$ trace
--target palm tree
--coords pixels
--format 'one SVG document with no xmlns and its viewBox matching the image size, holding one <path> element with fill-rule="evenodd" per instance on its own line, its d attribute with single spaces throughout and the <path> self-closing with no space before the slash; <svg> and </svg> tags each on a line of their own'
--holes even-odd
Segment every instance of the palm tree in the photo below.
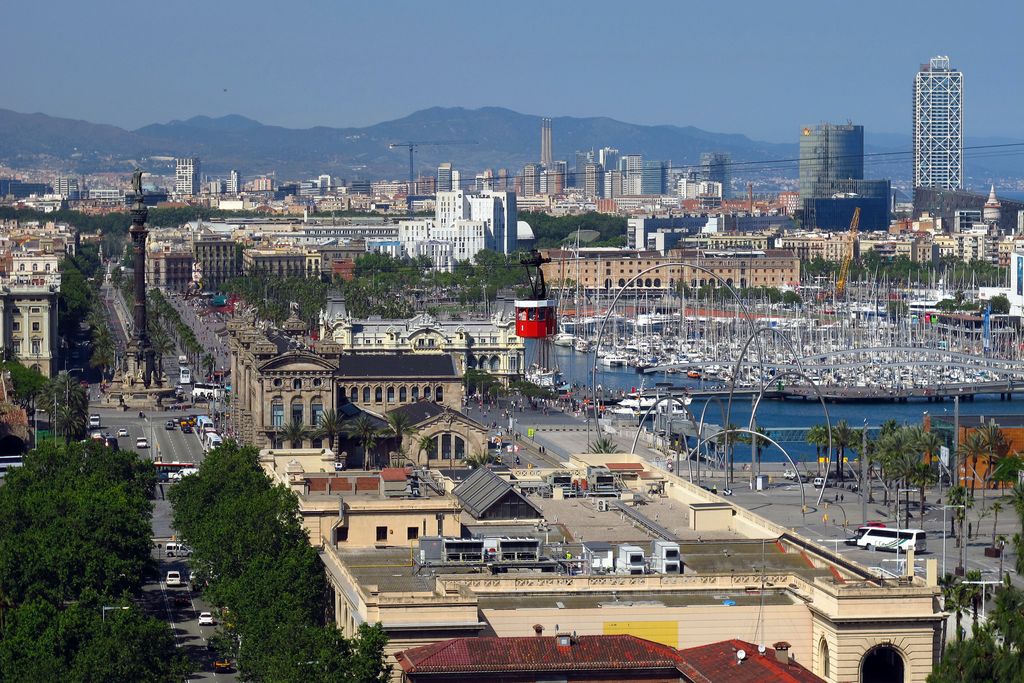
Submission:
<svg viewBox="0 0 1024 683">
<path fill-rule="evenodd" d="M 818 472 L 820 475 L 820 462 L 822 455 L 822 451 L 828 447 L 828 430 L 825 424 L 816 424 L 807 430 L 805 438 L 808 444 L 813 445 L 816 450 L 816 461 L 818 464 Z"/>
<path fill-rule="evenodd" d="M 920 514 L 923 516 L 925 512 L 925 496 L 926 488 L 935 484 L 938 480 L 938 475 L 932 465 L 926 462 L 920 461 L 912 465 L 907 478 L 908 483 L 918 488 L 920 496 Z"/>
<path fill-rule="evenodd" d="M 958 484 L 947 490 L 946 499 L 948 505 L 953 506 L 954 510 L 954 519 L 958 526 L 956 545 L 959 549 L 964 542 L 964 525 L 966 517 L 966 510 L 972 506 L 972 500 L 966 487 Z"/>
<path fill-rule="evenodd" d="M 602 437 L 590 443 L 588 447 L 588 452 L 596 454 L 609 454 L 619 452 L 620 450 L 613 440 L 606 437 Z"/>
<path fill-rule="evenodd" d="M 406 436 L 410 436 L 416 433 L 409 415 L 403 411 L 393 411 L 386 416 L 388 426 L 391 431 L 391 435 L 396 439 L 396 451 L 402 452 L 403 441 Z"/>
<path fill-rule="evenodd" d="M 95 368 L 99 369 L 104 376 L 115 363 L 115 356 L 116 352 L 113 339 L 108 328 L 105 326 L 100 328 L 93 328 L 94 330 L 92 342 L 93 348 L 90 360 L 90 365 Z"/>
<path fill-rule="evenodd" d="M 51 414 L 51 427 L 63 434 L 68 444 L 74 438 L 80 438 L 84 433 L 86 428 L 88 411 L 88 396 L 80 384 L 66 372 L 61 372 L 48 383 L 43 391 L 42 404 Z"/>
<path fill-rule="evenodd" d="M 433 436 L 422 434 L 417 441 L 417 461 L 419 461 L 419 456 L 422 452 L 426 454 L 426 461 L 429 461 L 431 454 L 435 452 L 436 448 L 436 442 Z"/>
<path fill-rule="evenodd" d="M 360 442 L 364 451 L 364 469 L 370 469 L 373 450 L 376 446 L 380 433 L 378 429 L 372 420 L 364 414 L 359 416 L 356 420 L 347 426 L 345 430 L 346 434 Z"/>
<path fill-rule="evenodd" d="M 466 458 L 466 462 L 469 467 L 475 469 L 485 467 L 492 462 L 493 458 L 492 454 L 486 450 L 485 451 L 474 453 Z"/>
<path fill-rule="evenodd" d="M 157 327 L 155 333 L 151 335 L 150 341 L 156 358 L 158 374 L 161 378 L 164 374 L 164 357 L 174 352 L 176 347 L 168 334 L 163 327 Z"/>
<path fill-rule="evenodd" d="M 337 413 L 334 409 L 330 409 L 321 413 L 317 426 L 316 433 L 316 438 L 320 439 L 327 438 L 329 441 L 329 448 L 337 454 L 337 449 L 336 438 L 344 431 L 341 422 Z"/>
<path fill-rule="evenodd" d="M 303 424 L 301 420 L 295 419 L 285 425 L 281 433 L 281 437 L 283 441 L 290 443 L 292 448 L 301 448 L 305 439 L 309 437 L 309 429 Z"/>
<path fill-rule="evenodd" d="M 837 477 L 841 483 L 844 479 L 844 469 L 845 453 L 848 448 L 854 447 L 859 443 L 858 439 L 859 435 L 858 432 L 850 427 L 846 420 L 841 420 L 833 430 L 832 435 L 833 444 L 836 450 L 836 455 Z"/>
<path fill-rule="evenodd" d="M 205 372 L 205 376 L 212 376 L 214 370 L 216 365 L 216 359 L 209 353 L 205 353 L 200 362 L 201 367 Z"/>
<path fill-rule="evenodd" d="M 964 584 L 955 578 L 949 577 L 944 579 L 943 595 L 945 612 L 954 612 L 957 641 L 963 641 L 962 616 L 971 608 L 970 592 Z"/>
<path fill-rule="evenodd" d="M 997 534 L 996 530 L 999 512 L 1001 512 L 1003 508 L 1003 504 L 999 501 L 995 501 L 990 508 L 993 514 L 993 526 L 991 547 L 996 549 L 996 538 Z"/>
<path fill-rule="evenodd" d="M 985 456 L 988 452 L 988 445 L 985 435 L 979 430 L 975 430 L 968 434 L 958 447 L 958 456 L 963 458 L 965 466 L 968 459 L 971 459 L 971 466 L 972 470 L 970 488 L 971 497 L 973 498 L 975 490 L 975 475 L 977 468 L 978 459 Z"/>
</svg>

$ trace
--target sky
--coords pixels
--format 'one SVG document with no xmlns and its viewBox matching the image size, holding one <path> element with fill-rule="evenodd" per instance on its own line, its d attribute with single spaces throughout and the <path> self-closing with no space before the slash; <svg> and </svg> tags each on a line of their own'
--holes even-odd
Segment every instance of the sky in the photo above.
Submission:
<svg viewBox="0 0 1024 683">
<path fill-rule="evenodd" d="M 240 114 L 265 123 L 292 127 L 369 125 L 433 106 L 502 106 L 528 114 L 554 116 L 607 116 L 632 123 L 685 125 L 776 142 L 793 142 L 802 125 L 824 121 L 862 123 L 868 133 L 910 133 L 912 75 L 930 56 L 947 55 L 964 74 L 965 136 L 1024 137 L 1024 49 L 1020 42 L 1024 2 L 877 1 L 840 2 L 832 0 L 609 2 L 603 0 L 484 3 L 460 1 L 226 0 L 174 3 L 50 0 L 46 3 L 6 2 L 0 27 L 0 55 L 5 66 L 0 84 L 0 107 L 132 128 L 200 115 Z"/>
</svg>

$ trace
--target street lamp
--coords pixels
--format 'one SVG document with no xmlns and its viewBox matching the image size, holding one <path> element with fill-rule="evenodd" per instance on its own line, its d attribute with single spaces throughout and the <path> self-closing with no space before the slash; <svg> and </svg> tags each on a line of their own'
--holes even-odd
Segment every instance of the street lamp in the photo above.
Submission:
<svg viewBox="0 0 1024 683">
<path fill-rule="evenodd" d="M 947 536 L 946 525 L 946 510 L 952 508 L 957 508 L 966 510 L 966 506 L 962 504 L 957 505 L 943 505 L 943 514 L 942 531 L 943 535 L 942 554 L 942 576 L 946 577 L 946 540 Z"/>
</svg>

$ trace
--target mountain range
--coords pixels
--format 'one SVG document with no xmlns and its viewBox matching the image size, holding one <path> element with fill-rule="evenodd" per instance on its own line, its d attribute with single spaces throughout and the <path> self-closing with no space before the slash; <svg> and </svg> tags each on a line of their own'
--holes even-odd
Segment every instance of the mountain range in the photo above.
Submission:
<svg viewBox="0 0 1024 683">
<path fill-rule="evenodd" d="M 278 180 L 308 178 L 324 173 L 345 178 L 406 178 L 408 173 L 408 150 L 388 147 L 390 143 L 412 141 L 460 144 L 421 144 L 416 151 L 416 173 L 432 175 L 439 162 L 450 161 L 463 172 L 503 168 L 519 174 L 524 164 L 540 160 L 540 117 L 496 107 L 474 109 L 433 107 L 397 119 L 365 127 L 293 129 L 264 124 L 236 114 L 215 118 L 201 116 L 129 130 L 110 125 L 0 109 L 0 163 L 16 168 L 51 168 L 73 173 L 129 170 L 137 165 L 153 173 L 168 173 L 176 156 L 199 156 L 204 173 L 223 177 L 229 169 L 237 169 L 246 177 L 276 172 Z M 755 141 L 743 135 L 710 132 L 690 126 L 631 124 L 604 117 L 557 117 L 552 119 L 554 159 L 565 159 L 573 169 L 575 151 L 610 146 L 626 153 L 670 162 L 676 166 L 697 164 L 703 151 L 729 152 L 735 162 L 756 162 L 749 166 L 737 165 L 734 175 L 741 178 L 758 171 L 762 174 L 796 177 L 796 163 L 762 163 L 797 158 L 796 134 L 792 144 Z M 968 168 L 967 176 L 1001 176 L 1020 166 L 1015 157 L 991 156 Z M 909 177 L 909 155 L 894 155 L 869 165 L 867 177 Z M 866 152 L 904 152 L 910 148 L 910 135 L 867 135 Z"/>
</svg>

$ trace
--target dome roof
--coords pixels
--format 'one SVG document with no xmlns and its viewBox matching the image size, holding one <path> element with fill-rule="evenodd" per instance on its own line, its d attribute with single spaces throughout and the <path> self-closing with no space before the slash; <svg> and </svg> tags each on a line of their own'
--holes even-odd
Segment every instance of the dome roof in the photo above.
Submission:
<svg viewBox="0 0 1024 683">
<path fill-rule="evenodd" d="M 520 220 L 517 223 L 517 240 L 531 240 L 535 239 L 535 235 L 530 225 L 526 221 Z"/>
</svg>

